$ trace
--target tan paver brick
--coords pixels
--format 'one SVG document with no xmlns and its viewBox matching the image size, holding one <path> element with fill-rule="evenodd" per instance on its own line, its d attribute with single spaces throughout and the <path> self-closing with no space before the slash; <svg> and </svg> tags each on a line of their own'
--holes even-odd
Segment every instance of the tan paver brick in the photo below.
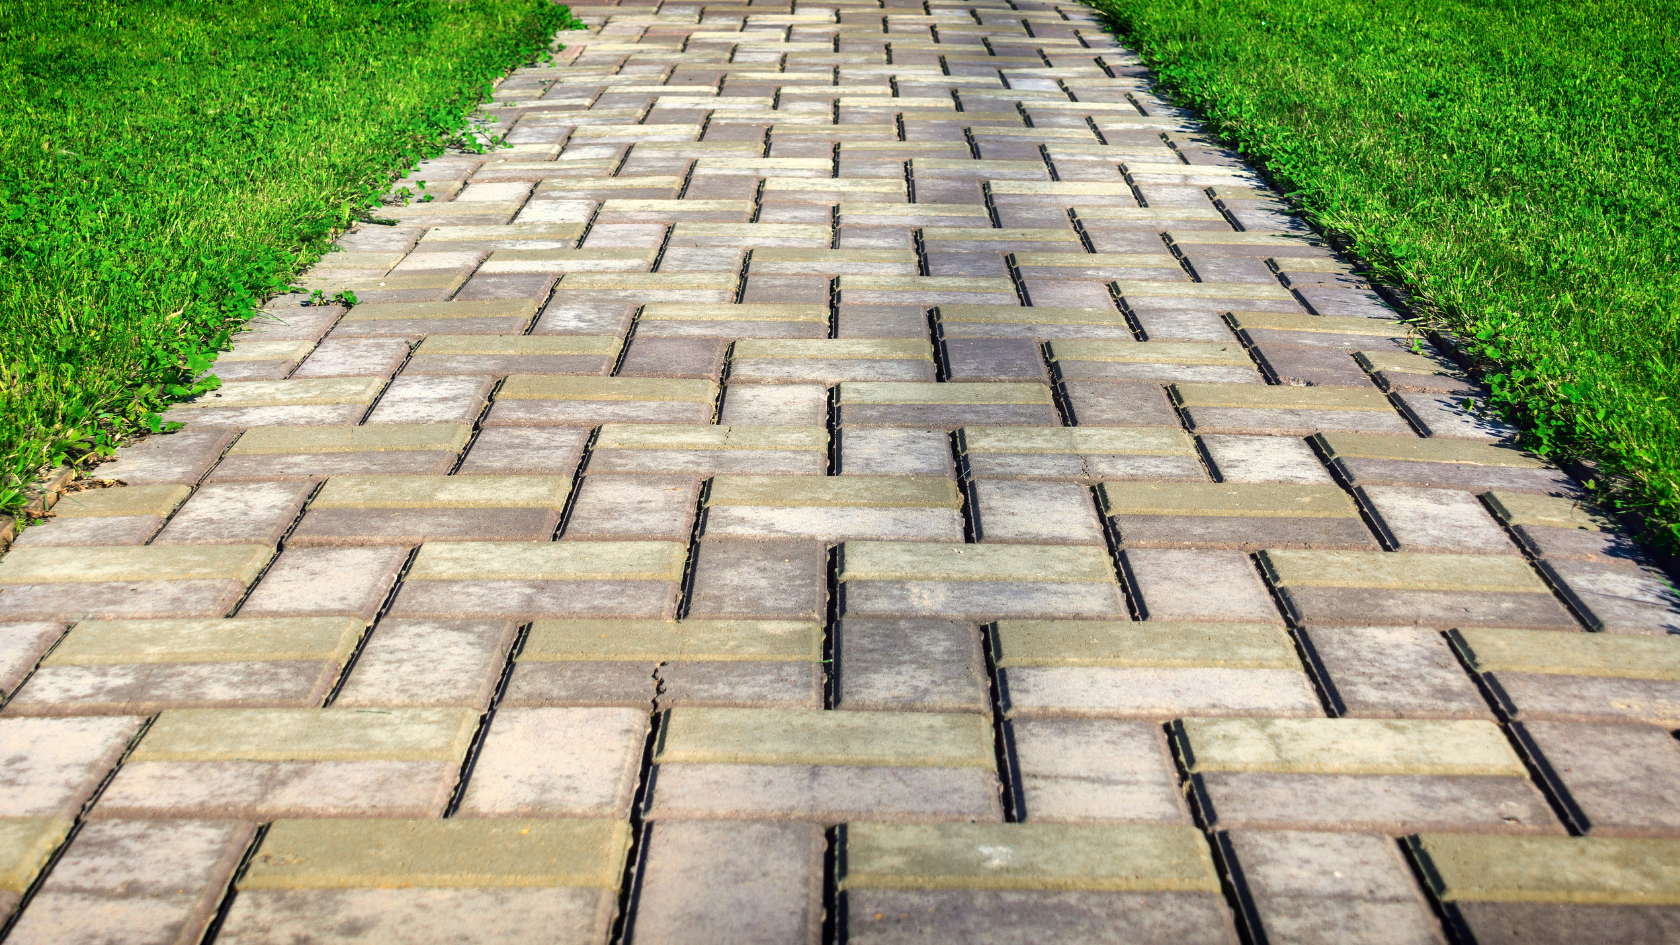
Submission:
<svg viewBox="0 0 1680 945">
<path fill-rule="evenodd" d="M 229 580 L 250 584 L 274 554 L 274 548 L 264 545 L 177 546 L 134 547 L 18 548 L 0 560 L 0 584 L 41 584 L 103 582 Z"/>
<path fill-rule="evenodd" d="M 1094 621 L 1026 621 L 1002 620 L 996 625 L 994 651 L 998 667 L 1055 666 L 1125 667 L 1220 667 L 1242 669 L 1300 669 L 1300 662 L 1291 639 L 1281 627 L 1269 625 Z"/>
<path fill-rule="evenodd" d="M 1447 902 L 1536 902 L 1641 905 L 1680 905 L 1680 840 L 1573 837 L 1495 837 L 1427 832 L 1408 842 L 1425 863 L 1424 876 L 1438 897 Z"/>
<path fill-rule="evenodd" d="M 688 551 L 685 545 L 671 542 L 464 542 L 423 545 L 407 576 L 414 581 L 441 580 L 651 580 L 672 581 L 680 579 Z"/>
<path fill-rule="evenodd" d="M 1655 636 L 1468 628 L 1451 631 L 1453 640 L 1477 672 L 1507 672 L 1615 678 L 1680 681 L 1680 638 Z"/>
<path fill-rule="evenodd" d="M 1514 557 L 1415 553 L 1282 551 L 1268 550 L 1261 553 L 1260 562 L 1269 580 L 1277 587 L 1381 588 L 1423 590 L 1523 592 L 1547 594 L 1549 590 L 1526 561 Z"/>
<path fill-rule="evenodd" d="M 25 892 L 71 828 L 73 822 L 68 819 L 51 817 L 0 818 L 0 894 Z"/>
<path fill-rule="evenodd" d="M 167 516 L 192 492 L 189 487 L 178 485 L 156 485 L 152 486 L 134 486 L 97 489 L 63 495 L 51 508 L 54 518 L 95 518 L 137 515 Z"/>
<path fill-rule="evenodd" d="M 821 660 L 822 636 L 820 624 L 806 621 L 700 620 L 674 621 L 632 620 L 547 620 L 534 622 L 520 657 L 521 663 L 588 661 L 767 661 L 804 662 Z"/>
<path fill-rule="evenodd" d="M 467 709 L 406 708 L 402 709 L 181 709 L 162 712 L 130 757 L 137 762 L 252 761 L 453 761 L 463 756 L 477 726 L 477 713 Z"/>
<path fill-rule="evenodd" d="M 1245 772 L 1353 775 L 1481 775 L 1526 777 L 1527 770 L 1497 726 L 1490 722 L 1467 720 L 1301 719 L 1184 719 L 1174 724 L 1174 737 L 1191 772 Z"/>
<path fill-rule="evenodd" d="M 565 477 L 480 475 L 465 476 L 365 475 L 331 477 L 311 501 L 310 509 L 427 509 L 562 508 L 571 489 L 571 480 Z"/>
<path fill-rule="evenodd" d="M 958 768 L 993 768 L 991 724 L 985 716 L 951 713 L 852 712 L 793 710 L 678 708 L 669 711 L 660 733 L 654 762 L 663 764 L 826 765 Z"/>
<path fill-rule="evenodd" d="M 366 624 L 359 619 L 339 617 L 230 618 L 226 619 L 96 620 L 79 622 L 43 662 L 43 666 L 96 666 L 117 664 L 221 662 L 272 660 L 322 660 L 343 663 L 354 649 Z"/>
<path fill-rule="evenodd" d="M 616 889 L 629 843 L 629 824 L 619 821 L 595 819 L 444 820 L 284 820 L 273 824 L 238 886 L 241 890 L 411 887 L 454 888 L 576 886 Z"/>
<path fill-rule="evenodd" d="M 255 428 L 244 433 L 228 452 L 229 456 L 298 453 L 340 453 L 435 450 L 458 452 L 471 440 L 471 425 L 450 423 L 392 423 L 357 426 L 280 426 Z"/>
</svg>

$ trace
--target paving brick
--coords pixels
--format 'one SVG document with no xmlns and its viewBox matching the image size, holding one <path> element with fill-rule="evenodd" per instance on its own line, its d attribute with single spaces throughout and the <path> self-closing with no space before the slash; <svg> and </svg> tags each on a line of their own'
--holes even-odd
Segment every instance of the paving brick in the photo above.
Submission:
<svg viewBox="0 0 1680 945">
<path fill-rule="evenodd" d="M 1346 831 L 1398 835 L 1424 830 L 1462 830 L 1480 833 L 1563 833 L 1544 798 L 1527 779 L 1516 777 L 1385 775 L 1323 775 L 1217 772 L 1195 777 L 1195 788 L 1204 816 L 1219 829 Z"/>
<path fill-rule="evenodd" d="M 639 774 L 648 722 L 647 712 L 626 708 L 508 708 L 497 711 L 462 800 L 462 817 L 546 816 L 626 818 Z"/>
<path fill-rule="evenodd" d="M 51 619 L 69 617 L 215 616 L 231 608 L 274 553 L 272 547 L 256 545 L 221 545 L 217 546 L 17 548 L 0 563 L 0 584 L 7 588 L 0 600 L 0 614 L 11 620 Z"/>
<path fill-rule="evenodd" d="M 1491 491 L 1482 495 L 1489 509 L 1500 522 L 1509 526 L 1524 526 L 1599 531 L 1615 527 L 1613 521 L 1604 511 L 1574 499 L 1512 492 Z"/>
<path fill-rule="evenodd" d="M 843 613 L 853 616 L 945 616 L 989 619 L 997 617 L 1116 616 L 1125 610 L 1106 549 L 1081 546 L 1027 545 L 946 545 L 853 541 L 841 546 L 839 579 Z"/>
<path fill-rule="evenodd" d="M 1602 838 L 1507 837 L 1489 838 L 1451 834 L 1424 834 L 1407 843 L 1425 867 L 1424 877 L 1442 901 L 1455 903 L 1508 901 L 1625 904 L 1667 904 L 1680 893 L 1680 878 L 1674 870 L 1676 841 Z"/>
<path fill-rule="evenodd" d="M 977 635 L 972 625 L 939 620 L 879 620 L 847 619 L 838 632 L 836 670 L 839 680 L 838 708 L 858 710 L 884 710 L 982 712 L 989 710 L 985 673 Z"/>
<path fill-rule="evenodd" d="M 1335 432 L 1316 435 L 1315 440 L 1325 456 L 1355 485 L 1390 485 L 1461 489 L 1478 492 L 1492 490 L 1570 496 L 1579 494 L 1579 486 L 1561 472 L 1547 467 L 1544 462 L 1510 446 L 1467 441 L 1370 435 Z"/>
<path fill-rule="evenodd" d="M 638 333 L 620 367 L 618 377 L 674 377 L 717 380 L 722 373 L 727 345 L 727 339 L 708 337 L 655 337 Z"/>
<path fill-rule="evenodd" d="M 1024 307 L 1013 305 L 957 305 L 940 305 L 936 310 L 936 317 L 942 336 L 948 339 L 1008 338 L 1017 339 L 1052 339 L 1069 338 L 1132 339 L 1133 333 L 1123 313 L 1112 308 L 1100 309 L 1045 306 Z"/>
<path fill-rule="evenodd" d="M 953 481 L 940 477 L 797 477 L 717 476 L 707 494 L 704 534 L 710 538 L 819 539 L 830 541 L 853 539 L 960 541 L 962 534 L 961 497 Z"/>
<path fill-rule="evenodd" d="M 314 706 L 325 696 L 360 638 L 363 623 L 349 618 L 248 618 L 232 620 L 170 620 L 82 621 L 56 648 L 7 707 L 8 715 L 148 714 L 171 707 Z"/>
<path fill-rule="evenodd" d="M 211 474 L 212 482 L 284 479 L 312 479 L 330 475 L 388 473 L 419 474 L 447 472 L 471 438 L 471 427 L 466 424 L 392 423 L 361 426 L 284 426 L 256 428 L 245 432 Z"/>
<path fill-rule="evenodd" d="M 688 477 L 624 476 L 601 474 L 586 477 L 579 488 L 579 496 L 565 527 L 563 538 L 567 540 L 647 540 L 687 541 L 692 532 L 699 487 L 699 481 Z"/>
<path fill-rule="evenodd" d="M 276 544 L 296 519 L 314 486 L 311 481 L 268 483 L 212 483 L 201 487 L 175 515 L 154 540 L 155 545 L 224 543 L 245 544 Z"/>
<path fill-rule="evenodd" d="M 846 833 L 846 872 L 841 881 L 848 902 L 848 930 L 862 941 L 969 940 L 1073 942 L 1095 940 L 1115 925 L 1135 928 L 1134 941 L 1234 942 L 1206 845 L 1193 828 L 1155 825 L 1073 826 L 1028 823 L 927 825 L 853 824 Z"/>
<path fill-rule="evenodd" d="M 687 337 L 729 339 L 744 337 L 767 338 L 826 338 L 829 315 L 827 304 L 763 304 L 750 302 L 743 304 L 698 304 L 654 303 L 644 306 L 636 324 L 637 337 L 670 338 Z M 748 287 L 749 295 L 754 294 L 760 281 L 756 279 Z"/>
<path fill-rule="evenodd" d="M 620 821 L 567 818 L 539 820 L 409 820 L 283 821 L 273 825 L 239 885 L 240 891 L 221 934 L 237 942 L 262 942 L 306 937 L 327 941 L 405 941 L 412 937 L 401 925 L 419 913 L 426 915 L 426 933 L 466 941 L 512 941 L 539 936 L 567 944 L 604 941 L 616 910 L 616 890 L 629 840 L 627 825 Z"/>
<path fill-rule="evenodd" d="M 488 427 L 480 431 L 458 471 L 462 475 L 496 474 L 501 475 L 570 475 L 576 470 L 591 431 L 586 428 L 567 427 L 513 428 Z"/>
<path fill-rule="evenodd" d="M 1449 637 L 1474 671 L 1481 673 L 1489 689 L 1507 714 L 1523 720 L 1607 721 L 1630 720 L 1667 724 L 1680 717 L 1680 643 L 1667 636 L 1642 636 L 1491 629 L 1454 630 Z"/>
<path fill-rule="evenodd" d="M 1175 723 L 1175 738 L 1194 779 L 1199 804 L 1208 820 L 1225 829 L 1319 829 L 1398 834 L 1430 829 L 1461 829 L 1526 833 L 1560 831 L 1544 799 L 1526 777 L 1523 764 L 1492 722 L 1355 719 L 1300 720 L 1188 719 Z"/>
<path fill-rule="evenodd" d="M 1113 524 L 1124 547 L 1199 547 L 1256 550 L 1268 545 L 1276 547 L 1363 549 L 1376 546 L 1347 493 L 1332 485 L 1249 483 L 1164 483 L 1104 482 L 1099 488 L 1103 511 Z"/>
<path fill-rule="evenodd" d="M 1151 620 L 1184 620 L 1277 623 L 1283 622 L 1251 559 L 1241 552 L 1213 550 L 1127 549 L 1123 558 L 1127 573 L 1139 598 L 1139 613 Z"/>
<path fill-rule="evenodd" d="M 500 389 L 486 424 L 497 425 L 566 424 L 591 426 L 607 422 L 686 422 L 693 424 L 711 423 L 712 407 L 717 401 L 717 384 L 703 380 L 665 380 L 661 378 L 605 377 L 537 377 L 533 375 L 513 375 Z"/>
<path fill-rule="evenodd" d="M 101 798 L 93 816 L 104 818 L 209 818 L 272 819 L 284 817 L 438 816 L 447 802 L 463 756 L 477 726 L 477 712 L 466 709 L 397 708 L 393 709 L 305 709 L 171 710 L 162 714 Z"/>
<path fill-rule="evenodd" d="M 1491 718 L 1491 714 L 1477 689 L 1453 655 L 1447 643 L 1437 631 L 1415 627 L 1315 627 L 1304 631 L 1326 686 L 1342 715 L 1359 718 Z"/>
<path fill-rule="evenodd" d="M 840 419 L 843 425 L 924 427 L 941 426 L 950 429 L 966 425 L 997 423 L 1060 426 L 1060 420 L 1047 386 L 1033 383 L 990 383 L 978 382 L 953 384 L 876 382 L 851 382 L 839 384 Z"/>
<path fill-rule="evenodd" d="M 484 709 L 501 677 L 508 650 L 515 637 L 515 625 L 504 621 L 422 621 L 388 620 L 381 623 L 358 656 L 354 669 L 333 704 L 344 708 L 431 707 L 461 706 Z"/>
<path fill-rule="evenodd" d="M 425 541 L 498 540 L 541 540 L 553 536 L 571 486 L 569 478 L 538 476 L 385 476 L 333 476 L 313 499 L 309 511 L 294 530 L 288 542 L 295 546 L 389 543 L 417 544 Z"/>
<path fill-rule="evenodd" d="M 1506 902 L 1474 902 L 1460 904 L 1455 911 L 1475 932 L 1478 941 L 1502 945 L 1519 942 L 1536 942 L 1550 945 L 1592 938 L 1598 940 L 1624 942 L 1664 941 L 1680 933 L 1680 909 L 1672 906 L 1615 905 Z"/>
<path fill-rule="evenodd" d="M 654 825 L 647 839 L 648 852 L 631 932 L 645 941 L 688 942 L 712 941 L 762 945 L 820 942 L 822 919 L 822 881 L 824 842 L 821 832 L 811 825 L 786 823 L 660 822 Z"/>
<path fill-rule="evenodd" d="M 839 431 L 839 473 L 846 475 L 870 475 L 953 476 L 951 437 L 942 430 L 883 428 L 844 428 Z"/>
<path fill-rule="evenodd" d="M 1412 624 L 1446 629 L 1457 626 L 1507 626 L 1572 629 L 1577 625 L 1526 561 L 1513 556 L 1456 554 L 1268 550 L 1260 553 L 1259 561 L 1283 602 L 1301 623 L 1333 625 Z"/>
<path fill-rule="evenodd" d="M 1386 837 L 1335 833 L 1234 831 L 1226 837 L 1238 863 L 1244 892 L 1269 939 L 1315 945 L 1352 941 L 1399 945 L 1439 945 L 1444 939 L 1395 842 Z"/>
<path fill-rule="evenodd" d="M 1287 635 L 1279 628 L 1256 624 L 1245 625 L 1004 620 L 995 628 L 994 657 L 1000 673 L 1000 697 L 1010 718 L 1048 716 L 1164 719 L 1187 713 L 1204 714 L 1318 716 L 1322 711 Z"/>
<path fill-rule="evenodd" d="M 472 423 L 477 419 L 494 383 L 495 378 L 485 375 L 450 375 L 404 376 L 394 379 L 368 418 L 368 423 Z"/>
<path fill-rule="evenodd" d="M 813 381 L 830 384 L 846 381 L 933 381 L 935 374 L 931 347 L 925 342 L 907 339 L 838 339 L 762 340 L 744 339 L 734 344 L 730 364 L 731 382 L 786 382 Z"/>
<path fill-rule="evenodd" d="M 289 376 L 292 380 L 340 377 L 391 377 L 409 356 L 409 344 L 404 340 L 340 340 L 329 338 L 322 341 Z"/>
<path fill-rule="evenodd" d="M 1184 408 L 1190 428 L 1198 434 L 1219 433 L 1305 436 L 1325 430 L 1373 434 L 1409 434 L 1411 429 L 1380 391 L 1322 387 L 1294 387 L 1239 384 L 1199 384 L 1175 383 L 1172 387 L 1173 397 Z"/>
<path fill-rule="evenodd" d="M 1028 822 L 1075 823 L 1098 821 L 1189 823 L 1189 816 L 1179 792 L 1177 776 L 1159 726 L 1148 722 L 1110 719 L 1018 718 L 1010 723 L 1025 818 Z"/>
<path fill-rule="evenodd" d="M 1518 550 L 1474 495 L 1448 490 L 1417 488 L 1370 486 L 1360 488 L 1357 493 L 1363 505 L 1370 510 L 1388 545 L 1400 551 L 1488 554 L 1517 554 Z"/>
<path fill-rule="evenodd" d="M 689 474 L 699 476 L 733 473 L 804 475 L 822 474 L 827 466 L 828 431 L 821 427 L 752 427 L 608 424 L 601 428 L 589 463 L 589 472 Z"/>
<path fill-rule="evenodd" d="M 71 941 L 188 942 L 199 939 L 218 908 L 225 887 L 246 850 L 254 829 L 251 825 L 220 821 L 94 822 L 83 827 L 69 851 L 59 861 L 9 936 L 17 942 L 45 943 Z"/>
<path fill-rule="evenodd" d="M 378 611 L 409 556 L 409 547 L 399 545 L 352 548 L 288 548 L 279 556 L 238 611 L 240 616 L 355 616 L 370 621 Z"/>
<path fill-rule="evenodd" d="M 1666 729 L 1653 726 L 1552 721 L 1524 721 L 1513 728 L 1527 750 L 1535 755 L 1541 773 L 1563 797 L 1579 825 L 1592 836 L 1680 836 L 1680 746 Z"/>
<path fill-rule="evenodd" d="M 88 546 L 141 545 L 151 539 L 165 521 L 161 515 L 125 515 L 121 516 L 92 516 L 69 518 L 53 518 L 35 524 L 14 539 L 11 547 L 18 548 L 60 546 Z"/>
<path fill-rule="evenodd" d="M 63 494 L 51 508 L 51 515 L 57 520 L 139 516 L 162 517 L 170 515 L 192 491 L 184 485 L 153 485 L 95 489 Z"/>
<path fill-rule="evenodd" d="M 1122 339 L 1059 339 L 1049 342 L 1048 349 L 1059 376 L 1066 380 L 1106 380 L 1172 382 L 1211 382 L 1231 384 L 1259 384 L 1262 380 L 1251 359 L 1239 343 L 1151 341 L 1140 343 Z"/>
<path fill-rule="evenodd" d="M 1092 507 L 1089 489 L 1074 483 L 987 481 L 975 483 L 973 519 L 976 537 L 983 542 L 1100 545 L 1104 543 L 1103 532 Z"/>
<path fill-rule="evenodd" d="M 955 824 L 859 824 L 848 827 L 842 889 L 982 889 L 1218 892 L 1219 883 L 1206 842 L 1194 827 L 1159 825 Z"/>
<path fill-rule="evenodd" d="M 1215 473 L 1222 482 L 1247 483 L 1267 483 L 1330 484 L 1333 480 L 1310 446 L 1303 440 L 1291 437 L 1208 435 L 1199 438 Z"/>
<path fill-rule="evenodd" d="M 1103 426 L 1129 427 L 1140 426 L 1177 426 L 1180 421 L 1179 415 L 1167 399 L 1164 389 L 1157 384 L 1096 381 L 1070 381 L 1061 385 L 1065 395 L 1065 406 L 1070 420 L 1082 427 Z"/>
<path fill-rule="evenodd" d="M 677 708 L 667 714 L 661 730 L 655 761 L 660 764 L 830 765 L 955 768 L 993 768 L 990 723 L 983 715 L 960 713 L 842 712 L 773 710 Z"/>
<path fill-rule="evenodd" d="M 688 549 L 675 542 L 457 542 L 422 546 L 392 607 L 392 616 L 452 619 L 529 619 L 539 617 L 593 617 L 597 616 L 664 617 L 670 612 Z"/>
<path fill-rule="evenodd" d="M 1555 560 L 1542 563 L 1543 570 L 1592 629 L 1613 633 L 1680 634 L 1680 594 L 1666 575 L 1656 569 L 1590 561 Z"/>
<path fill-rule="evenodd" d="M 190 412 L 194 409 L 217 408 L 224 410 L 239 408 L 357 404 L 365 405 L 372 402 L 384 385 L 384 376 L 361 376 L 323 379 L 237 382 L 226 383 L 215 391 L 196 400 L 176 405 L 172 410 Z M 193 416 L 195 422 L 206 422 Z"/>
<path fill-rule="evenodd" d="M 9 916 L 73 825 L 69 818 L 39 817 L 10 817 L 0 820 L 0 908 Z"/>
<path fill-rule="evenodd" d="M 0 624 L 0 697 L 10 697 L 21 683 L 34 669 L 38 660 L 58 641 L 65 631 L 64 623 L 47 621 L 47 622 L 10 623 Z"/>
<path fill-rule="evenodd" d="M 533 626 L 503 703 L 507 705 L 618 705 L 647 707 L 657 693 L 661 705 L 778 705 L 804 707 L 820 704 L 820 626 L 814 622 L 689 620 L 681 622 L 645 621 L 540 621 Z"/>
<path fill-rule="evenodd" d="M 143 717 L 121 717 L 54 719 L 0 719 L 0 751 L 8 761 L 0 775 L 0 817 L 72 819 L 120 759 L 130 739 L 139 731 Z"/>
<path fill-rule="evenodd" d="M 1463 394 L 1475 392 L 1475 387 L 1465 379 L 1463 372 L 1449 359 L 1429 351 L 1415 352 L 1379 349 L 1355 352 L 1354 358 L 1386 390 Z"/>
<path fill-rule="evenodd" d="M 570 335 L 517 336 L 470 334 L 461 335 L 431 334 L 423 340 L 403 370 L 404 377 L 415 375 L 514 374 L 587 374 L 604 375 L 611 370 L 618 356 L 620 340 L 612 336 Z"/>
<path fill-rule="evenodd" d="M 814 618 L 824 612 L 828 595 L 826 554 L 820 541 L 729 541 L 711 540 L 700 543 L 695 569 L 690 613 L 695 617 Z"/>
<path fill-rule="evenodd" d="M 1170 427 L 1082 428 L 985 427 L 967 426 L 958 431 L 957 443 L 966 473 L 975 478 L 1061 479 L 1092 483 L 1107 479 L 1202 479 L 1202 472 L 1191 441 L 1180 429 Z"/>
<path fill-rule="evenodd" d="M 1466 408 L 1467 398 L 1461 394 L 1399 392 L 1394 395 L 1406 415 L 1418 429 L 1431 438 L 1468 440 L 1494 442 L 1506 442 L 1515 440 L 1520 432 L 1518 428 L 1490 415 L 1484 415 Z"/>
<path fill-rule="evenodd" d="M 725 397 L 719 421 L 724 425 L 755 426 L 808 426 L 825 424 L 827 417 L 827 391 L 823 386 L 815 384 L 732 385 Z"/>
<path fill-rule="evenodd" d="M 678 709 L 672 713 L 711 713 L 718 739 L 695 740 L 702 730 L 685 728 L 675 748 L 704 763 L 678 763 L 664 753 L 657 758 L 650 816 L 657 819 L 738 818 L 834 821 L 887 818 L 903 820 L 996 819 L 1001 816 L 992 764 L 989 726 L 983 716 L 948 713 L 835 712 L 780 710 Z M 674 732 L 666 730 L 662 751 L 672 750 Z M 776 731 L 782 733 L 774 745 L 759 739 Z M 730 738 L 730 730 L 750 740 L 740 744 Z M 751 763 L 749 759 L 775 757 L 775 763 Z"/>
<path fill-rule="evenodd" d="M 1225 772 L 1364 775 L 1415 774 L 1525 776 L 1527 770 L 1493 722 L 1470 720 L 1290 719 L 1214 719 L 1190 718 L 1174 723 L 1174 739 L 1190 773 Z"/>
<path fill-rule="evenodd" d="M 161 714 L 129 758 L 134 762 L 251 761 L 358 761 L 363 760 L 446 761 L 463 755 L 476 727 L 476 715 L 464 709 L 411 708 L 374 711 L 359 709 L 320 709 L 174 710 Z"/>
</svg>

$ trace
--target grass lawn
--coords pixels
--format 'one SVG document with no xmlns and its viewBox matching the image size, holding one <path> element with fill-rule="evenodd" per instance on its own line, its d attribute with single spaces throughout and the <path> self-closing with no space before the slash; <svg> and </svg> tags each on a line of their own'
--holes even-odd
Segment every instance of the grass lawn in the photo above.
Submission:
<svg viewBox="0 0 1680 945">
<path fill-rule="evenodd" d="M 85 0 L 0 0 L 0 182 L 0 512 L 17 508 L 24 487 L 42 467 L 109 448 L 119 439 L 156 422 L 157 408 L 180 396 L 242 318 L 319 255 L 332 235 L 381 192 L 398 169 L 442 148 L 496 77 L 511 66 L 544 54 L 553 33 L 571 21 L 566 8 L 540 0 Z"/>
<path fill-rule="evenodd" d="M 1346 236 L 1383 278 L 1409 286 L 1422 313 L 1468 340 L 1473 354 L 1489 365 L 1496 406 L 1524 422 L 1532 446 L 1601 460 L 1605 486 L 1624 506 L 1642 509 L 1671 549 L 1680 547 L 1680 186 L 1680 4 L 1642 0 L 1589 0 L 1569 4 L 1539 0 L 1095 0 L 1170 88 L 1293 192 L 1322 227 Z"/>
</svg>

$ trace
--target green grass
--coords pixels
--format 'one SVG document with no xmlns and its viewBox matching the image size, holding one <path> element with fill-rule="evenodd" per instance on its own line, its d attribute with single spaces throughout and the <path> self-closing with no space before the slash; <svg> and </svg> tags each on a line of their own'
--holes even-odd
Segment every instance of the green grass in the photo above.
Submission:
<svg viewBox="0 0 1680 945">
<path fill-rule="evenodd" d="M 1461 337 L 1489 369 L 1494 405 L 1523 423 L 1527 442 L 1554 455 L 1594 458 L 1604 473 L 1595 484 L 1624 506 L 1642 510 L 1670 549 L 1680 545 L 1680 193 L 1680 5 L 1666 0 L 1591 0 L 1570 4 L 1533 0 L 1096 0 L 1169 88 L 1291 191 L 1323 229 L 1344 236 L 1384 279 L 1409 287 L 1422 314 Z"/>
<path fill-rule="evenodd" d="M 571 14 L 545 0 L 147 0 L 0 0 L 0 184 L 0 511 L 15 509 L 40 468 L 100 453 L 157 421 L 158 408 L 191 392 L 192 379 L 266 295 L 282 289 L 326 248 L 329 239 L 379 196 L 399 169 L 442 149 L 495 78 L 512 65 L 541 56 Z"/>
</svg>

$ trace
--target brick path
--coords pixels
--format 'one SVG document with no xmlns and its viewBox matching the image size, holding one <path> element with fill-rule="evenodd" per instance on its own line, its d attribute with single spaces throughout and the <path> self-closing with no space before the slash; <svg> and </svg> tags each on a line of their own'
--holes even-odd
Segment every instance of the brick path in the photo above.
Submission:
<svg viewBox="0 0 1680 945">
<path fill-rule="evenodd" d="M 187 427 L 130 449 L 100 472 L 128 486 L 70 495 L 0 563 L 0 912 L 28 897 L 7 942 L 239 942 L 995 943 L 1432 942 L 1658 942 L 1680 937 L 1680 638 L 1680 604 L 1565 474 L 1499 443 L 1505 431 L 1455 406 L 1471 389 L 1245 168 L 1150 91 L 1147 73 L 1071 2 L 592 6 L 559 64 L 515 72 L 490 107 L 515 149 L 431 160 L 406 183 L 432 194 L 346 236 L 305 287 L 357 296 L 351 309 L 286 297 L 217 366 L 224 388 L 169 415 Z"/>
</svg>

